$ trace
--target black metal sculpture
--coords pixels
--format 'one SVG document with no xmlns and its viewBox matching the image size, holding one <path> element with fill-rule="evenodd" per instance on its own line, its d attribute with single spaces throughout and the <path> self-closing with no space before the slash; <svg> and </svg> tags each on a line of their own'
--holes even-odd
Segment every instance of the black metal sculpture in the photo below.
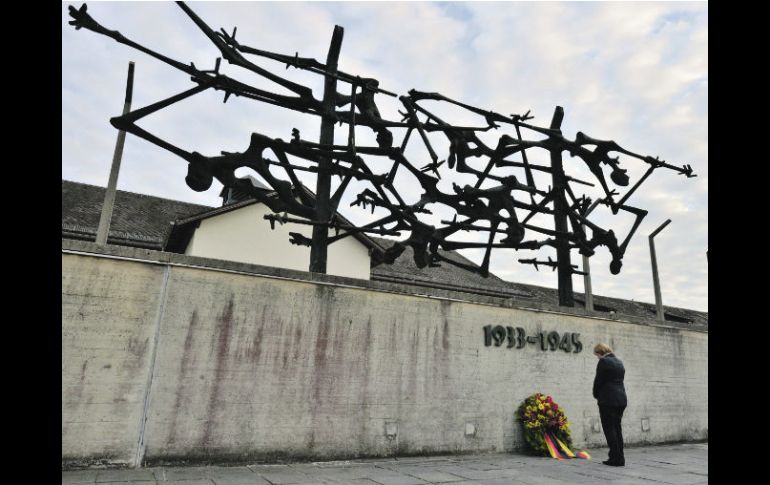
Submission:
<svg viewBox="0 0 770 485">
<path fill-rule="evenodd" d="M 242 45 L 235 38 L 236 30 L 215 32 L 183 2 L 176 2 L 230 63 L 251 71 L 294 93 L 293 97 L 266 91 L 230 78 L 219 71 L 221 59 L 217 59 L 213 70 L 201 70 L 149 50 L 117 32 L 104 28 L 90 16 L 84 3 L 79 10 L 70 5 L 71 25 L 96 32 L 148 54 L 188 74 L 197 87 L 110 120 L 113 125 L 176 154 L 188 162 L 187 185 L 195 191 L 206 191 L 216 177 L 223 185 L 242 190 L 268 206 L 274 213 L 266 217 L 272 226 L 289 222 L 313 225 L 313 239 L 292 232 L 290 243 L 311 246 L 310 271 L 326 272 L 326 246 L 355 233 L 408 236 L 387 250 L 384 261 L 391 264 L 409 245 L 414 251 L 414 262 L 420 268 L 445 262 L 488 276 L 492 248 L 533 249 L 550 246 L 556 249 L 557 260 L 519 259 L 523 263 L 559 268 L 559 305 L 574 306 L 571 274 L 577 273 L 570 261 L 570 250 L 577 249 L 582 255 L 593 256 L 596 246 L 606 246 L 612 256 L 610 272 L 618 274 L 627 245 L 647 212 L 625 203 L 655 168 L 667 168 L 689 177 L 695 176 L 689 164 L 679 167 L 623 149 L 614 142 L 594 139 L 579 132 L 573 141 L 564 137 L 560 129 L 564 113 L 558 106 L 547 128 L 529 124 L 530 114 L 508 116 L 470 106 L 439 94 L 413 90 L 398 98 L 404 108 L 400 122 L 381 118 L 374 95 L 398 96 L 379 87 L 379 81 L 345 73 L 336 69 L 344 30 L 336 25 L 325 65 L 311 58 L 278 54 Z M 183 150 L 140 128 L 135 122 L 148 115 L 208 89 L 223 90 L 225 103 L 231 94 L 322 117 L 320 143 L 303 140 L 295 128 L 290 142 L 252 133 L 249 147 L 243 152 L 208 156 Z M 358 194 L 352 205 L 384 209 L 389 214 L 359 228 L 342 222 L 336 212 L 344 192 L 353 178 L 372 185 Z M 309 88 L 280 77 L 245 59 L 244 54 L 270 59 L 325 76 L 323 99 L 316 99 Z M 570 184 L 594 185 L 565 174 L 561 159 L 565 151 L 583 161 L 600 184 L 605 196 L 595 201 L 575 194 Z M 621 210 L 636 215 L 635 223 L 621 243 L 613 231 L 603 229 L 587 218 L 599 203 L 608 206 L 615 215 Z M 426 101 L 449 103 L 484 118 L 484 127 L 457 126 L 444 121 L 420 104 Z M 608 185 L 603 166 L 610 168 L 610 180 L 615 186 L 629 186 L 629 177 L 612 152 L 634 158 L 648 165 L 647 171 L 622 197 Z M 393 183 L 398 170 L 405 170 L 418 180 L 423 192 L 417 203 L 407 204 Z M 464 265 L 441 256 L 439 249 L 486 248 L 480 268 Z M 418 169 L 404 154 L 415 130 L 432 160 Z M 476 176 L 474 186 L 453 184 L 453 194 L 439 190 L 440 170 Z M 453 220 L 442 220 L 439 227 L 424 222 L 417 215 L 432 214 L 429 204 L 441 204 L 455 211 Z M 234 174 L 241 167 L 253 168 L 275 192 L 267 194 Z M 494 148 L 486 145 L 476 134 L 500 128 L 503 124 L 514 128 L 516 136 L 502 134 Z M 448 158 L 440 161 L 426 133 L 439 132 L 448 139 Z M 377 146 L 357 146 L 355 138 L 356 126 L 369 127 L 376 135 Z M 459 231 L 479 231 L 489 234 L 486 243 L 447 240 Z M 297 171 L 317 173 L 315 196 L 302 188 Z M 529 163 L 527 149 L 548 150 L 551 166 Z M 336 122 L 348 125 L 348 144 L 333 145 L 333 130 Z M 553 214 L 555 229 L 541 228 L 528 222 L 538 214 Z M 553 184 L 547 191 L 536 188 L 533 172 L 549 173 Z M 375 173 L 362 155 L 390 165 L 387 172 Z M 524 169 L 523 181 L 510 174 L 495 175 L 493 169 Z M 526 141 L 520 131 L 525 128 L 545 138 Z M 337 92 L 338 81 L 350 85 L 350 95 Z M 393 130 L 405 130 L 401 143 L 395 146 Z M 331 176 L 341 177 L 340 186 L 331 194 Z M 289 179 L 276 176 L 270 167 L 280 167 Z M 528 230 L 546 239 L 525 239 Z M 289 156 L 311 163 L 307 166 L 291 162 Z M 272 151 L 279 160 L 264 158 L 265 150 Z M 335 228 L 336 236 L 329 237 L 329 228 Z M 514 194 L 525 192 L 527 201 Z M 508 158 L 519 154 L 521 162 Z"/>
</svg>

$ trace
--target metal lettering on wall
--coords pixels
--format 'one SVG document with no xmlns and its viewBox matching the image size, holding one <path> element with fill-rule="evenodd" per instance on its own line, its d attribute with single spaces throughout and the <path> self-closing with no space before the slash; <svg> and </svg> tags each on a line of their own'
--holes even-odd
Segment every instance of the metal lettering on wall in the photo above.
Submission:
<svg viewBox="0 0 770 485">
<path fill-rule="evenodd" d="M 569 353 L 577 353 L 581 352 L 583 347 L 579 339 L 580 333 L 565 333 L 562 335 L 555 331 L 547 332 L 539 332 L 535 335 L 527 336 L 525 331 L 522 327 L 498 326 L 487 325 L 483 327 L 484 329 L 484 342 L 487 347 L 491 346 L 500 347 L 506 342 L 506 348 L 515 348 L 520 349 L 526 346 L 526 344 L 539 344 L 539 348 L 544 351 L 548 350 L 555 351 L 559 349 Z"/>
</svg>

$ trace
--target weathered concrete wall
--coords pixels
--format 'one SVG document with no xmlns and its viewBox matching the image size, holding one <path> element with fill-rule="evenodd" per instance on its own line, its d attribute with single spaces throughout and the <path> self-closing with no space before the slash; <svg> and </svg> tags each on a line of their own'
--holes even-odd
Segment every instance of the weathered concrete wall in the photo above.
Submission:
<svg viewBox="0 0 770 485">
<path fill-rule="evenodd" d="M 135 458 L 151 360 L 151 348 L 154 342 L 160 307 L 160 297 L 166 268 L 134 262 L 66 255 L 62 260 L 62 459 L 66 462 L 86 464 L 101 461 L 132 464 Z"/>
<path fill-rule="evenodd" d="M 63 414 L 88 421 L 83 428 L 63 427 L 63 459 L 115 455 L 115 461 L 131 460 L 132 453 L 147 464 L 168 461 L 241 461 L 287 457 L 320 459 L 380 455 L 510 450 L 524 445 L 513 413 L 520 402 L 534 392 L 549 393 L 566 409 L 576 446 L 605 445 L 603 435 L 592 428 L 599 414 L 590 390 L 597 362 L 590 349 L 597 341 L 609 342 L 627 367 L 626 384 L 630 403 L 623 421 L 626 443 L 707 439 L 707 333 L 540 310 L 397 293 L 397 285 L 369 282 L 329 277 L 303 282 L 304 273 L 273 270 L 270 276 L 222 272 L 249 269 L 246 265 L 211 268 L 189 266 L 211 265 L 209 260 L 146 251 L 147 258 L 170 260 L 171 266 L 63 253 L 63 267 L 68 301 L 63 310 L 63 328 L 74 337 L 63 339 L 63 377 L 74 386 L 80 378 L 86 391 L 63 398 Z M 484 346 L 484 324 L 523 327 L 529 335 L 551 331 L 580 333 L 583 352 L 545 351 L 530 343 L 522 349 Z M 112 350 L 99 365 L 126 368 L 133 354 L 127 344 L 131 337 L 155 350 L 155 358 L 141 357 L 142 370 L 117 374 L 79 373 L 108 338 Z M 84 412 L 97 396 L 119 394 L 109 389 L 130 384 L 130 405 L 107 404 L 101 417 Z M 78 308 L 101 307 L 100 329 L 78 316 Z M 139 444 L 143 407 L 142 386 L 149 382 L 144 440 Z M 152 345 L 154 319 L 159 310 L 157 341 Z M 127 315 L 138 315 L 126 328 Z M 121 427 L 104 424 L 104 420 L 119 422 Z M 103 304 L 108 294 L 116 304 Z M 100 336 L 77 339 L 78 334 Z M 650 429 L 642 431 L 643 417 Z"/>
</svg>

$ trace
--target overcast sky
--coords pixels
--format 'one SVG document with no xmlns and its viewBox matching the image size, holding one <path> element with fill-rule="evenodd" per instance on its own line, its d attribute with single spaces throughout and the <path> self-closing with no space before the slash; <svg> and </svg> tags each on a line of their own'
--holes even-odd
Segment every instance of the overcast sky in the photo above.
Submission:
<svg viewBox="0 0 770 485">
<path fill-rule="evenodd" d="M 593 293 L 654 303 L 648 235 L 669 217 L 673 222 L 655 238 L 664 304 L 708 311 L 708 7 L 706 2 L 227 2 L 191 2 L 190 7 L 214 29 L 238 27 L 237 38 L 243 44 L 270 51 L 325 60 L 334 24 L 345 28 L 338 68 L 348 73 L 377 78 L 382 88 L 402 95 L 413 89 L 440 93 L 469 104 L 508 115 L 531 110 L 536 125 L 547 126 L 557 105 L 565 109 L 562 131 L 571 140 L 579 130 L 596 139 L 613 140 L 635 153 L 656 156 L 674 165 L 690 164 L 699 177 L 689 179 L 665 169 L 658 169 L 627 202 L 649 212 L 627 249 L 621 274 L 610 275 L 608 250 L 600 246 L 591 261 Z M 108 118 L 121 114 L 128 61 L 136 62 L 133 106 L 134 110 L 193 87 L 186 74 L 106 37 L 69 26 L 68 5 L 80 7 L 81 3 L 63 2 L 62 7 L 62 179 L 106 186 L 117 134 Z M 223 105 L 221 92 L 207 91 L 141 121 L 141 127 L 187 150 L 210 155 L 246 149 L 251 131 L 290 140 L 292 128 L 299 128 L 303 139 L 318 140 L 320 119 L 235 97 Z M 88 2 L 88 12 L 105 27 L 176 60 L 210 70 L 220 53 L 173 2 Z M 218 182 L 201 194 L 185 185 L 186 162 L 144 140 L 127 135 L 118 189 L 213 206 L 221 205 Z M 554 250 L 535 252 L 493 251 L 491 271 L 505 280 L 557 287 L 557 273 L 515 262 L 520 258 L 556 256 Z M 322 98 L 321 78 L 268 60 L 249 58 L 266 69 L 313 88 L 316 99 Z M 597 210 L 596 222 L 624 238 L 634 219 Z M 284 92 L 249 72 L 222 63 L 227 75 L 275 92 Z M 563 155 L 566 173 L 592 181 L 580 160 Z M 378 105 L 384 118 L 400 120 L 395 100 L 378 95 Z M 451 122 L 484 125 L 482 121 L 458 110 L 441 111 Z M 647 167 L 642 162 L 620 158 L 634 183 Z M 348 206 L 349 197 L 339 206 L 343 215 L 358 223 L 366 221 L 364 212 Z M 428 162 L 417 140 L 411 140 L 410 157 L 418 167 Z M 374 137 L 364 127 L 355 133 L 359 143 L 374 144 Z M 509 128 L 490 132 L 484 140 L 494 145 L 501 134 L 516 135 Z M 431 137 L 440 159 L 446 158 L 446 141 Z M 478 263 L 484 254 L 478 250 L 463 253 Z M 345 143 L 347 129 L 336 129 L 337 143 Z M 582 276 L 573 277 L 575 291 L 583 291 Z M 531 155 L 530 161 L 547 164 L 546 155 Z M 600 194 L 585 186 L 585 193 L 594 198 Z M 581 264 L 580 256 L 573 252 L 573 264 Z M 530 132 L 524 138 L 541 139 Z"/>
</svg>

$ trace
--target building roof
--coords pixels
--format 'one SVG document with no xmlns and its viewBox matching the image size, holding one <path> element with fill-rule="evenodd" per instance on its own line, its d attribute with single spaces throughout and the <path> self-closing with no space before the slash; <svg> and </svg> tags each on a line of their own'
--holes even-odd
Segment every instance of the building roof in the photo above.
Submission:
<svg viewBox="0 0 770 485">
<path fill-rule="evenodd" d="M 220 207 L 212 207 L 117 190 L 108 243 L 143 248 L 181 252 L 195 226 L 200 220 L 256 203 L 256 200 L 247 200 Z M 413 260 L 413 250 L 408 246 L 392 265 L 379 262 L 381 258 L 373 258 L 371 280 L 410 285 L 416 287 L 427 287 L 516 300 L 520 302 L 542 303 L 553 305 L 558 304 L 558 289 L 505 281 L 491 273 L 487 278 L 444 262 L 438 267 L 417 268 Z M 62 238 L 95 240 L 105 189 L 101 187 L 62 180 Z M 650 319 L 656 317 L 656 308 L 654 304 L 594 295 L 594 311 L 611 315 Z M 667 306 L 663 306 L 667 321 L 703 327 L 708 325 L 708 313 Z M 378 253 L 390 247 L 397 241 L 356 234 L 357 239 Z M 454 251 L 439 251 L 443 256 L 464 265 L 479 266 Z M 574 293 L 577 306 L 585 306 L 584 294 Z"/>
<path fill-rule="evenodd" d="M 558 305 L 558 289 L 505 281 L 490 273 L 489 277 L 485 278 L 479 275 L 443 262 L 440 267 L 417 268 L 413 261 L 413 249 L 408 247 L 392 265 L 380 264 L 372 268 L 371 279 L 382 281 L 431 287 L 484 295 L 515 299 L 524 302 L 544 303 Z M 615 315 L 625 315 L 638 318 L 656 318 L 657 310 L 654 304 L 593 295 L 594 311 Z M 666 321 L 698 325 L 708 325 L 708 313 L 663 305 Z M 448 251 L 439 250 L 441 255 L 462 264 L 478 266 L 455 251 Z M 372 237 L 386 249 L 395 244 L 395 240 Z M 585 295 L 581 293 L 574 293 L 576 306 L 585 307 Z"/>
<path fill-rule="evenodd" d="M 107 243 L 161 250 L 172 229 L 171 222 L 179 218 L 183 218 L 213 209 L 211 207 L 152 196 L 117 190 Z M 106 188 L 77 182 L 62 180 L 62 237 L 72 239 L 95 240 Z"/>
<path fill-rule="evenodd" d="M 407 246 L 403 253 L 399 256 L 393 264 L 380 263 L 373 267 L 371 273 L 371 279 L 376 280 L 412 284 L 416 286 L 428 286 L 435 287 L 439 284 L 447 289 L 500 297 L 533 297 L 532 293 L 525 288 L 519 288 L 511 287 L 509 283 L 492 274 L 485 278 L 477 274 L 457 267 L 448 263 L 442 263 L 437 267 L 430 267 L 418 268 L 413 261 L 413 248 Z M 454 251 L 445 251 L 438 249 L 441 255 L 458 263 L 478 267 L 476 264 Z M 391 239 L 377 238 L 372 238 L 386 249 L 398 242 Z"/>
</svg>

